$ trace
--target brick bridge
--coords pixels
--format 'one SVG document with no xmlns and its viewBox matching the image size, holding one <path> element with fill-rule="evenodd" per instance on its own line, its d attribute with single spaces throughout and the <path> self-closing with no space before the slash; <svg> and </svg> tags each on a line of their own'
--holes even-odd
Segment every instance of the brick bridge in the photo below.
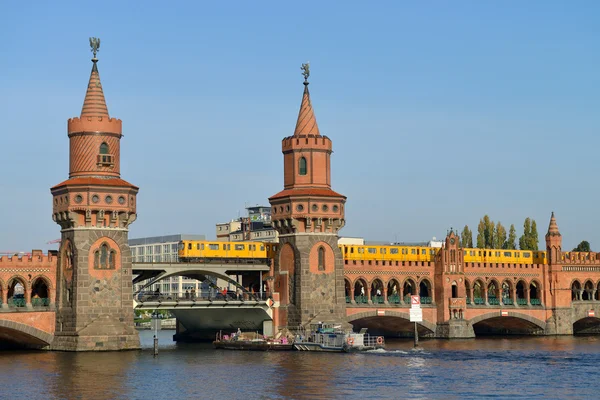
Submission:
<svg viewBox="0 0 600 400">
<path fill-rule="evenodd" d="M 347 321 L 356 329 L 367 327 L 370 332 L 390 336 L 411 336 L 414 328 L 409 321 L 410 295 L 421 295 L 424 321 L 417 325 L 422 336 L 449 338 L 471 337 L 482 334 L 525 334 L 542 335 L 588 333 L 600 333 L 600 253 L 560 252 L 561 238 L 553 218 L 546 239 L 549 263 L 545 264 L 468 263 L 463 261 L 463 251 L 454 244 L 460 242 L 453 232 L 449 234 L 443 247 L 432 262 L 406 262 L 380 261 L 370 264 L 360 261 L 344 260 L 344 283 Z M 4 344 L 16 343 L 32 347 L 43 347 L 52 342 L 55 326 L 55 314 L 54 310 L 57 257 L 55 251 L 46 255 L 35 249 L 30 256 L 0 257 L 0 289 L 2 304 L 0 311 L 0 341 Z"/>
<path fill-rule="evenodd" d="M 57 256 L 56 251 L 45 255 L 40 250 L 33 250 L 31 255 L 10 257 L 4 256 L 0 258 L 0 291 L 1 295 L 0 322 L 0 346 L 9 346 L 14 343 L 31 347 L 44 347 L 52 342 L 55 326 L 55 295 Z"/>
<path fill-rule="evenodd" d="M 424 321 L 418 325 L 420 334 L 433 337 L 471 337 L 481 334 L 531 334 L 542 335 L 584 333 L 600 333 L 600 253 L 588 252 L 561 252 L 562 240 L 553 215 L 546 240 L 549 264 L 472 263 L 463 261 L 463 250 L 452 244 L 455 234 L 451 233 L 433 262 L 406 262 L 399 266 L 389 261 L 381 261 L 365 266 L 363 262 L 344 260 L 344 281 L 348 322 L 356 328 L 367 327 L 381 335 L 410 336 L 414 328 L 409 321 L 410 295 L 421 295 Z"/>
</svg>

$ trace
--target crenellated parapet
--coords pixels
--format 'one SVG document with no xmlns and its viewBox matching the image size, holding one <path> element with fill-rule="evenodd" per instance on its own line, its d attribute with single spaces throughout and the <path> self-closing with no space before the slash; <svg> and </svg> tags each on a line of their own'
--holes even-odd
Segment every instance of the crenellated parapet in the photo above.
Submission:
<svg viewBox="0 0 600 400">
<path fill-rule="evenodd" d="M 117 118 L 112 118 L 105 116 L 86 116 L 82 117 L 76 117 L 68 119 L 68 133 L 69 137 L 77 133 L 102 133 L 119 135 L 119 138 L 122 134 L 122 121 Z"/>
<path fill-rule="evenodd" d="M 13 268 L 30 267 L 34 265 L 41 268 L 51 268 L 55 269 L 57 263 L 58 255 L 58 251 L 50 251 L 45 255 L 42 250 L 32 250 L 32 252 L 25 255 L 20 255 L 16 254 L 12 256 L 6 255 L 0 257 L 0 269 L 4 270 L 8 268 Z"/>
<path fill-rule="evenodd" d="M 326 136 L 307 134 L 309 135 L 296 135 L 287 137 L 282 140 L 282 151 L 284 154 L 295 151 L 308 151 L 306 150 L 317 151 L 332 152 L 332 141 Z"/>
</svg>

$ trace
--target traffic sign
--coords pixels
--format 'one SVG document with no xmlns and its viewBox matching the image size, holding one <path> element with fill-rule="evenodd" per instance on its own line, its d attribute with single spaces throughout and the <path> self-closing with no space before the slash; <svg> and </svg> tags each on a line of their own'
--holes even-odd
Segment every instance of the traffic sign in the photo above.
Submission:
<svg viewBox="0 0 600 400">
<path fill-rule="evenodd" d="M 410 322 L 422 322 L 423 317 L 422 316 L 422 309 L 420 308 L 414 308 L 414 307 L 410 309 Z"/>
<path fill-rule="evenodd" d="M 416 295 L 411 295 L 411 307 L 414 308 L 420 308 L 421 303 L 420 298 L 420 296 Z"/>
<path fill-rule="evenodd" d="M 501 311 L 501 315 L 502 317 L 506 317 L 509 316 L 509 312 L 507 311 Z"/>
<path fill-rule="evenodd" d="M 592 309 L 588 311 L 588 317 L 594 317 L 595 315 L 595 311 Z"/>
</svg>

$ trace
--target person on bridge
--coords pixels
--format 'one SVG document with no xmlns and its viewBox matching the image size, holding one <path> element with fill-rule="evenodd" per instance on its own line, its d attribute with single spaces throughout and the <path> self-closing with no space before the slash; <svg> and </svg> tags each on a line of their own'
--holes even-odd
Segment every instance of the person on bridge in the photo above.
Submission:
<svg viewBox="0 0 600 400">
<path fill-rule="evenodd" d="M 186 288 L 185 294 L 185 298 L 188 299 L 189 299 L 190 295 L 188 290 Z"/>
<path fill-rule="evenodd" d="M 196 292 L 195 287 L 192 287 L 191 292 L 191 299 L 194 300 L 196 296 Z"/>
<path fill-rule="evenodd" d="M 224 299 L 226 299 L 227 293 L 227 288 L 225 287 L 223 288 L 221 293 L 222 293 Z"/>
</svg>

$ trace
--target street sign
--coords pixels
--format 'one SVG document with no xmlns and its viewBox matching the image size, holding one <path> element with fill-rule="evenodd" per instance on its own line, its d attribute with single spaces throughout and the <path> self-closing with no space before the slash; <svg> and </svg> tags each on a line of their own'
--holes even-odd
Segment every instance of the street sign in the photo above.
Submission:
<svg viewBox="0 0 600 400">
<path fill-rule="evenodd" d="M 272 299 L 270 298 L 269 298 L 266 303 L 268 304 L 266 305 L 270 308 L 272 307 L 274 303 Z"/>
<path fill-rule="evenodd" d="M 416 295 L 411 295 L 411 307 L 414 308 L 420 308 L 421 303 L 420 298 L 420 296 Z"/>
<path fill-rule="evenodd" d="M 595 315 L 595 311 L 593 310 L 589 310 L 588 313 L 588 317 L 594 317 Z"/>
<path fill-rule="evenodd" d="M 502 317 L 506 317 L 509 316 L 509 312 L 507 311 L 501 311 L 501 315 Z"/>
<path fill-rule="evenodd" d="M 410 322 L 422 322 L 423 319 L 422 314 L 422 310 L 423 309 L 414 307 L 410 309 Z"/>
<path fill-rule="evenodd" d="M 377 310 L 377 316 L 385 316 L 385 310 Z"/>
</svg>

